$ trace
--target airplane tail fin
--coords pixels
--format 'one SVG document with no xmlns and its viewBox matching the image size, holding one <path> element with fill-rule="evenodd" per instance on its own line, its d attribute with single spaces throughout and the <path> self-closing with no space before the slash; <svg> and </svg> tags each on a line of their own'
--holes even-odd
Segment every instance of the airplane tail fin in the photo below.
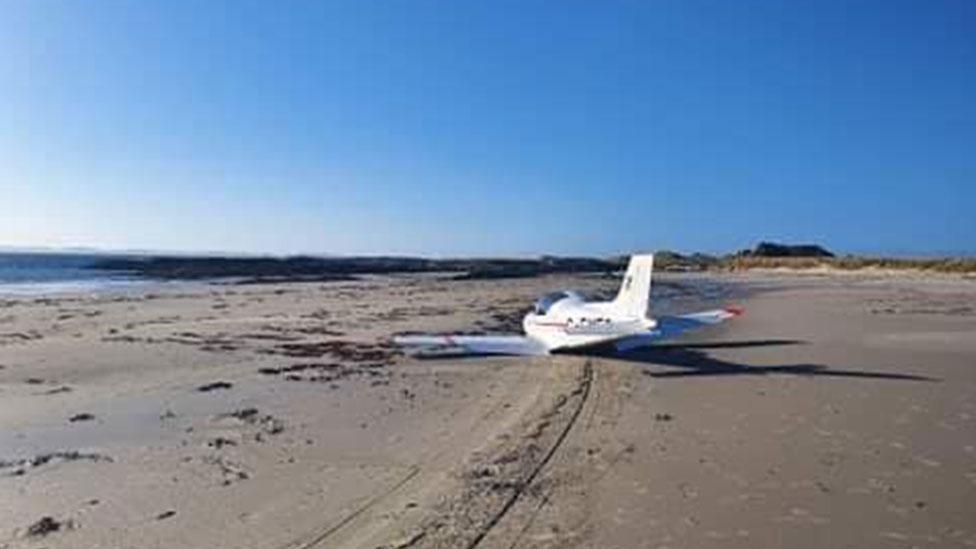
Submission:
<svg viewBox="0 0 976 549">
<path fill-rule="evenodd" d="M 618 294 L 612 303 L 614 308 L 622 315 L 632 317 L 646 318 L 649 304 L 653 266 L 653 254 L 632 255 Z"/>
</svg>

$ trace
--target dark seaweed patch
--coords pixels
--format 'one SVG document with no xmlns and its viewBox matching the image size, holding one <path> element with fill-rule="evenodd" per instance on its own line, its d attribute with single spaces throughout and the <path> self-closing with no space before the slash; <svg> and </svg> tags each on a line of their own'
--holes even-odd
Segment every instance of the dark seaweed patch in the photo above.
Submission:
<svg viewBox="0 0 976 549">
<path fill-rule="evenodd" d="M 211 392 L 217 390 L 229 389 L 234 385 L 230 382 L 222 381 L 218 381 L 202 385 L 197 387 L 196 391 L 201 392 Z"/>
</svg>

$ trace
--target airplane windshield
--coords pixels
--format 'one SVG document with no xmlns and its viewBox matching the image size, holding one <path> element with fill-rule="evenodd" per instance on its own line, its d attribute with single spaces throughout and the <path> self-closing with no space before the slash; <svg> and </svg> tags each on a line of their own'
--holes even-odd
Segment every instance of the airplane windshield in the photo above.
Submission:
<svg viewBox="0 0 976 549">
<path fill-rule="evenodd" d="M 546 314 L 553 304 L 569 296 L 568 292 L 556 292 L 547 295 L 537 301 L 535 304 L 534 310 L 535 314 L 544 315 Z"/>
</svg>

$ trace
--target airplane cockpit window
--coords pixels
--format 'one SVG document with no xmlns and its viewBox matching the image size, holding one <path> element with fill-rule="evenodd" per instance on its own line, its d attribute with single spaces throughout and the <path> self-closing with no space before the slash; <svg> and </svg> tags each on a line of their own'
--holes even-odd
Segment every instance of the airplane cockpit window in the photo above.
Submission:
<svg viewBox="0 0 976 549">
<path fill-rule="evenodd" d="M 534 308 L 535 314 L 542 315 L 546 314 L 553 304 L 569 296 L 568 292 L 554 292 L 543 297 L 536 302 Z"/>
</svg>

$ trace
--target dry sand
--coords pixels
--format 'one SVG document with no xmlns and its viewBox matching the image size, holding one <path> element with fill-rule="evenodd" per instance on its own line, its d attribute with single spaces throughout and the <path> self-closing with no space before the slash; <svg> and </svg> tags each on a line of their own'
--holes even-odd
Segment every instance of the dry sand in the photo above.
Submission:
<svg viewBox="0 0 976 549">
<path fill-rule="evenodd" d="M 416 360 L 399 356 L 383 341 L 399 330 L 505 330 L 534 296 L 569 286 L 597 293 L 611 292 L 616 282 L 597 278 L 549 277 L 525 280 L 452 282 L 429 277 L 386 278 L 350 283 L 170 288 L 149 295 L 0 298 L 0 547 L 365 547 L 956 547 L 976 544 L 976 282 L 947 278 L 746 276 L 719 278 L 719 286 L 693 276 L 660 276 L 674 310 L 722 299 L 726 283 L 745 291 L 746 316 L 678 343 L 624 358 L 581 357 Z"/>
</svg>

